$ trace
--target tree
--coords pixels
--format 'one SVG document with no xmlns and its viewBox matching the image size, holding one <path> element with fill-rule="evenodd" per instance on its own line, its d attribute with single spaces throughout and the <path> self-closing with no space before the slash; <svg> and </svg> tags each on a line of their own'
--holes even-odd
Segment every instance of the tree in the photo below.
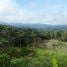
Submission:
<svg viewBox="0 0 67 67">
<path fill-rule="evenodd" d="M 64 31 L 62 35 L 62 39 L 63 41 L 67 41 L 67 31 Z"/>
</svg>

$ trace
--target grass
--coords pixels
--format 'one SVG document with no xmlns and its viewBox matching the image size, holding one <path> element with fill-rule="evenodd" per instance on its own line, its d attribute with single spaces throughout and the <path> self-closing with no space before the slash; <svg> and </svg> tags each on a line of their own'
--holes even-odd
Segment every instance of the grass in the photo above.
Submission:
<svg viewBox="0 0 67 67">
<path fill-rule="evenodd" d="M 14 48 L 15 47 L 11 48 L 10 50 L 10 47 L 7 51 L 4 52 L 7 53 L 7 54 L 0 56 L 0 61 L 4 62 L 6 62 L 2 60 L 4 56 L 5 60 L 9 60 L 10 62 L 10 66 L 7 67 L 67 67 L 67 42 L 61 42 L 57 41 L 56 43 L 58 43 L 62 45 L 60 46 L 59 44 L 57 48 L 53 49 L 52 50 L 52 46 L 51 47 L 51 49 L 45 48 L 47 49 L 43 48 L 33 47 L 28 47 L 28 48 L 27 50 L 27 47 L 21 48 L 22 47 L 16 47 Z M 22 52 L 23 54 L 24 53 L 26 55 L 26 54 L 28 50 L 33 50 L 34 50 L 33 55 L 30 55 L 24 56 L 20 56 Z M 50 41 L 48 45 L 47 43 L 47 47 L 49 45 L 52 45 L 52 42 L 51 44 Z M 9 59 L 9 58 L 12 54 L 13 58 Z M 18 56 L 19 56 L 21 57 L 15 57 L 17 58 L 13 57 L 17 55 Z M 11 52 L 9 55 L 8 51 L 9 50 L 10 53 Z M 13 50 L 11 51 L 10 51 L 11 49 Z M 5 63 L 8 64 L 8 63 L 9 62 Z M 21 50 L 22 48 L 22 51 Z"/>
</svg>

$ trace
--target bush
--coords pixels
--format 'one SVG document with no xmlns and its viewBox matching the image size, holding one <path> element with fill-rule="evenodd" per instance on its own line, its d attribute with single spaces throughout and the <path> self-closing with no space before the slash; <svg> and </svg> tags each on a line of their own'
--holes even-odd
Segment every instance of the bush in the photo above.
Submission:
<svg viewBox="0 0 67 67">
<path fill-rule="evenodd" d="M 1 54 L 3 55 L 0 55 L 0 67 L 9 67 L 10 63 L 10 59 L 9 55 L 5 54 Z"/>
<path fill-rule="evenodd" d="M 23 58 L 13 59 L 11 62 L 11 67 L 52 67 L 51 60 L 48 58 L 37 58 L 25 57 L 21 57 Z"/>
<path fill-rule="evenodd" d="M 25 58 L 23 57 L 24 58 L 14 59 L 11 61 L 11 67 L 27 67 L 28 65 L 28 61 L 26 57 Z"/>
<path fill-rule="evenodd" d="M 10 57 L 17 57 L 15 58 L 21 57 L 21 49 L 19 48 L 13 47 L 10 49 L 9 50 L 7 53 Z"/>
<path fill-rule="evenodd" d="M 22 47 L 21 50 L 21 54 L 23 57 L 26 56 L 34 56 L 36 52 L 31 48 Z"/>
</svg>

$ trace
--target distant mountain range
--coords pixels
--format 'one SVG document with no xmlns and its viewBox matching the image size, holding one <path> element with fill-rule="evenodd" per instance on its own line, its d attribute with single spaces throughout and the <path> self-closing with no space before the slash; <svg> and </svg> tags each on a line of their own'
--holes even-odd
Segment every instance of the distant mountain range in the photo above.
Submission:
<svg viewBox="0 0 67 67">
<path fill-rule="evenodd" d="M 19 28 L 30 28 L 43 30 L 67 30 L 67 25 L 50 25 L 44 24 L 40 24 L 36 23 L 38 24 L 26 23 L 28 24 L 24 23 L 8 23 L 0 22 L 0 24 L 6 25 L 15 26 Z"/>
</svg>

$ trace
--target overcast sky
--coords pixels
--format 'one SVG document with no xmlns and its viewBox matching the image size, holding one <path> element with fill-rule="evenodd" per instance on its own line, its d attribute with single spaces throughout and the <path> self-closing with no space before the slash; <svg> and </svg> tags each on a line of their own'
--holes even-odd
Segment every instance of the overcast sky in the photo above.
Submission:
<svg viewBox="0 0 67 67">
<path fill-rule="evenodd" d="M 52 25 L 55 24 L 53 25 L 58 24 L 67 24 L 67 0 L 0 0 L 0 22 L 5 22 L 10 23 L 14 22 L 12 23 L 37 23 L 52 24 Z"/>
</svg>

